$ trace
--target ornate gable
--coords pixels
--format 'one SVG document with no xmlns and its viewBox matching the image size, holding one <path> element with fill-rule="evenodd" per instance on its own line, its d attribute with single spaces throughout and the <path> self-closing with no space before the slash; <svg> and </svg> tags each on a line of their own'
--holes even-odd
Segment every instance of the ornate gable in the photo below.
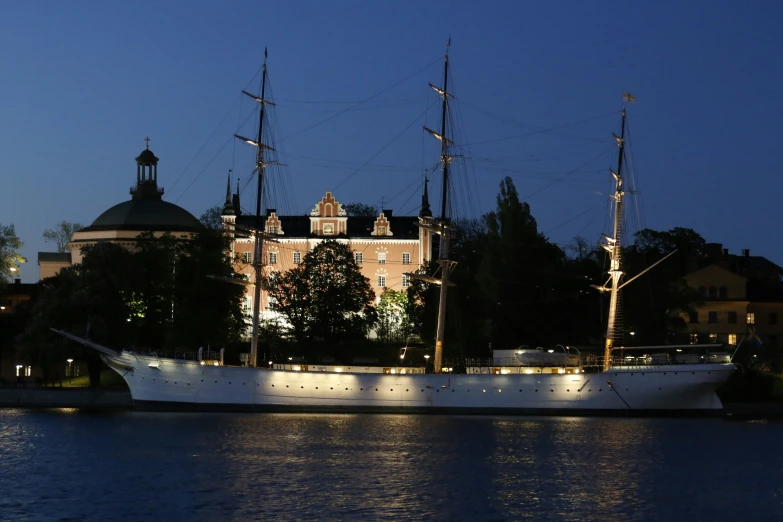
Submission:
<svg viewBox="0 0 783 522">
<path fill-rule="evenodd" d="M 342 206 L 333 196 L 331 192 L 327 192 L 320 202 L 315 205 L 310 214 L 311 217 L 345 217 L 347 216 L 346 212 Z"/>
<path fill-rule="evenodd" d="M 266 220 L 265 228 L 265 232 L 269 234 L 275 234 L 282 235 L 284 234 L 280 220 L 276 214 L 276 210 L 272 209 L 269 214 Z"/>
<path fill-rule="evenodd" d="M 310 214 L 311 229 L 311 233 L 326 236 L 334 236 L 347 234 L 347 214 L 343 207 L 334 197 L 331 192 L 327 192 L 320 202 L 315 205 Z"/>
<path fill-rule="evenodd" d="M 391 230 L 389 221 L 382 211 L 379 216 L 374 223 L 374 227 L 371 233 L 372 236 L 391 236 L 393 235 Z"/>
</svg>

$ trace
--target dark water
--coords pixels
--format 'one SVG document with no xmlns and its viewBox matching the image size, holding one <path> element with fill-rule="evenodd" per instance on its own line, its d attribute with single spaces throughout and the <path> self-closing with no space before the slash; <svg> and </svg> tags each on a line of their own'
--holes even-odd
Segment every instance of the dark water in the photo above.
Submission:
<svg viewBox="0 0 783 522">
<path fill-rule="evenodd" d="M 670 419 L 598 419 L 375 415 L 84 413 L 66 410 L 48 411 L 0 410 L 0 520 L 381 520 L 779 520 L 783 518 L 783 423 Z"/>
</svg>

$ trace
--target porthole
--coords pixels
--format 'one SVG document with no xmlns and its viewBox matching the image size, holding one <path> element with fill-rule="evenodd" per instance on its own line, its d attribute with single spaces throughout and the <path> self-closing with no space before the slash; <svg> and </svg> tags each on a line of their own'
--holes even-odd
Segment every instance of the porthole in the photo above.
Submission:
<svg viewBox="0 0 783 522">
<path fill-rule="evenodd" d="M 168 380 L 164 381 L 167 383 L 168 383 Z"/>
<path fill-rule="evenodd" d="M 421 389 L 421 392 L 424 392 L 424 389 Z"/>
<path fill-rule="evenodd" d="M 187 383 L 188 387 L 190 384 L 191 383 Z"/>
<path fill-rule="evenodd" d="M 602 389 L 597 390 L 600 392 L 602 392 Z"/>
<path fill-rule="evenodd" d="M 519 392 L 522 392 L 522 389 L 519 389 Z"/>
<path fill-rule="evenodd" d="M 216 383 L 219 381 L 214 381 Z"/>
<path fill-rule="evenodd" d="M 201 380 L 202 383 L 205 381 Z"/>
<path fill-rule="evenodd" d="M 316 387 L 315 387 L 316 390 L 320 388 Z"/>
<path fill-rule="evenodd" d="M 389 390 L 393 392 L 395 390 L 391 389 Z"/>
<path fill-rule="evenodd" d="M 286 385 L 287 389 L 289 386 L 290 385 Z"/>
<path fill-rule="evenodd" d="M 275 385 L 273 384 L 270 386 L 275 387 Z"/>
<path fill-rule="evenodd" d="M 408 390 L 410 389 L 406 389 L 406 392 L 410 391 Z M 347 389 L 347 388 L 346 387 L 346 389 Z"/>
<path fill-rule="evenodd" d="M 330 390 L 333 390 L 333 387 L 330 387 Z"/>
<path fill-rule="evenodd" d="M 567 389 L 567 392 L 570 392 L 570 389 Z"/>
<path fill-rule="evenodd" d="M 450 390 L 453 392 L 455 392 L 455 389 Z"/>
<path fill-rule="evenodd" d="M 346 392 L 348 389 L 349 388 L 345 388 Z"/>
<path fill-rule="evenodd" d="M 635 374 L 631 373 L 629 374 L 632 376 Z"/>
<path fill-rule="evenodd" d="M 550 392 L 554 392 L 554 390 L 552 389 L 550 389 Z"/>
<path fill-rule="evenodd" d="M 378 390 L 376 387 L 375 391 L 377 392 Z"/>
<path fill-rule="evenodd" d="M 303 386 L 300 386 L 301 389 L 303 389 Z"/>
<path fill-rule="evenodd" d="M 440 390 L 441 389 L 436 389 L 436 392 L 439 392 Z"/>
<path fill-rule="evenodd" d="M 535 392 L 538 392 L 538 389 L 535 389 Z"/>
<path fill-rule="evenodd" d="M 233 383 L 229 382 L 228 385 L 229 383 L 229 385 Z"/>
<path fill-rule="evenodd" d="M 588 389 L 588 392 L 592 392 L 592 389 Z"/>
<path fill-rule="evenodd" d="M 360 391 L 363 391 L 363 388 L 360 388 Z"/>
</svg>

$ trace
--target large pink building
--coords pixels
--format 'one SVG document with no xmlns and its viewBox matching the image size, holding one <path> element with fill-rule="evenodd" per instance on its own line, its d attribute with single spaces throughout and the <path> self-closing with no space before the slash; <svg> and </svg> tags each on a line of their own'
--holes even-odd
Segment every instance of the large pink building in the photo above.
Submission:
<svg viewBox="0 0 783 522">
<path fill-rule="evenodd" d="M 334 239 L 349 246 L 364 275 L 369 279 L 378 299 L 385 288 L 404 291 L 410 284 L 410 278 L 404 273 L 415 272 L 432 256 L 432 235 L 419 227 L 419 217 L 431 217 L 425 187 L 420 216 L 394 216 L 391 210 L 383 210 L 376 216 L 350 216 L 330 191 L 316 203 L 308 215 L 280 216 L 273 208 L 267 211 L 263 226 L 266 233 L 275 236 L 275 242 L 263 242 L 262 262 L 265 273 L 284 272 L 297 264 L 320 242 L 326 239 Z M 231 247 L 236 271 L 244 276 L 250 283 L 254 283 L 253 257 L 254 239 L 236 234 Z M 255 216 L 238 213 L 238 196 L 231 197 L 228 192 L 222 218 L 227 229 L 254 229 Z M 278 315 L 270 308 L 269 297 L 262 287 L 260 308 L 262 318 L 271 319 Z M 248 285 L 243 305 L 244 311 L 249 314 L 252 309 L 252 285 Z"/>
</svg>

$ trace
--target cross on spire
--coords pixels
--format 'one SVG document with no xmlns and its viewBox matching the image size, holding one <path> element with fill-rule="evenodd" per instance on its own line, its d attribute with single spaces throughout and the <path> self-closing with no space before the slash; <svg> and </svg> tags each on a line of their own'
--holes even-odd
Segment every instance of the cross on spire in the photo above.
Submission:
<svg viewBox="0 0 783 522">
<path fill-rule="evenodd" d="M 146 150 L 149 150 L 149 144 L 150 138 L 148 137 L 145 138 L 146 144 Z"/>
</svg>

